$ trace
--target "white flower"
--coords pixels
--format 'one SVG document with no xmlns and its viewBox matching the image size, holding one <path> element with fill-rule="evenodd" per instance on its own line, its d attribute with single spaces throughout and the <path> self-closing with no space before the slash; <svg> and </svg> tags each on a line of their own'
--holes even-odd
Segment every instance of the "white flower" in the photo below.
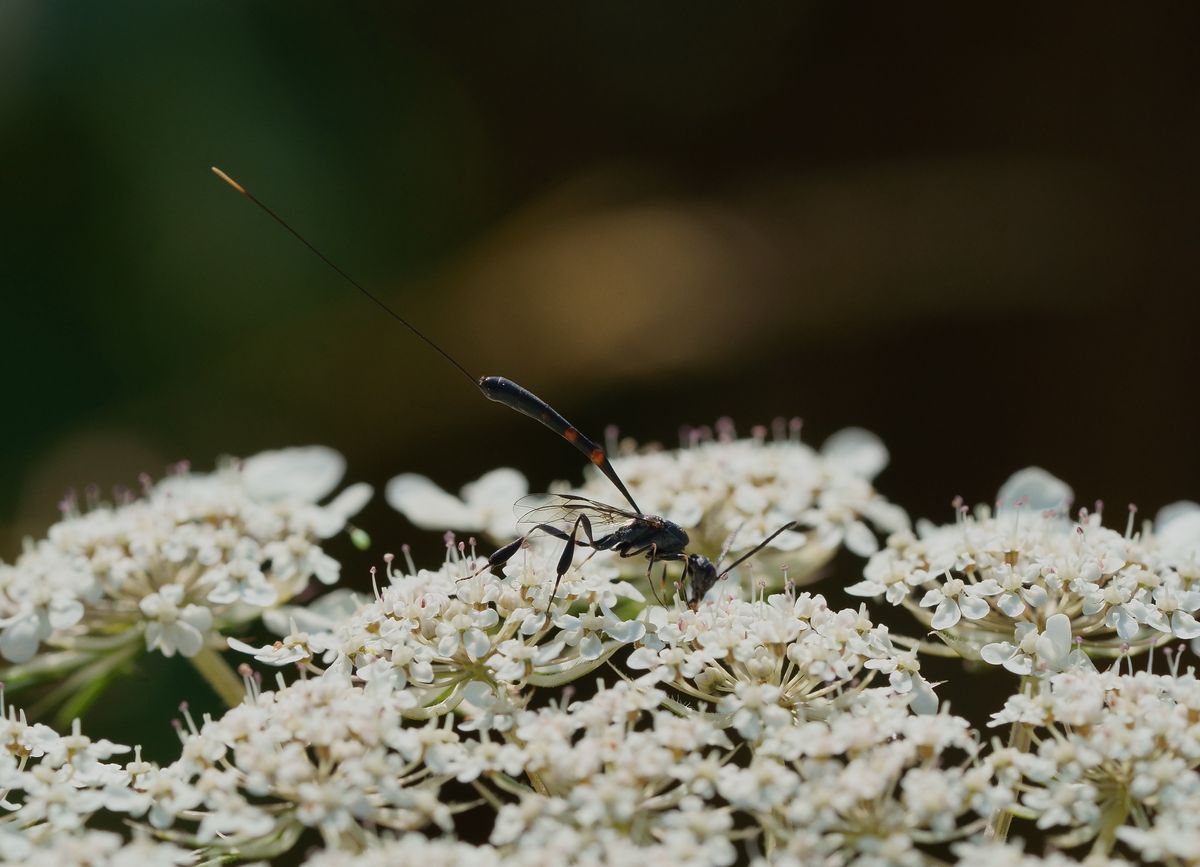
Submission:
<svg viewBox="0 0 1200 867">
<path fill-rule="evenodd" d="M 1075 666 L 1091 666 L 1086 654 L 1072 646 L 1071 621 L 1067 615 L 1060 613 L 1047 618 L 1045 631 L 1040 633 L 1035 623 L 1020 623 L 1015 627 L 1016 644 L 1001 642 L 984 645 L 980 651 L 981 658 L 990 664 L 999 665 L 1016 674 L 1027 675 L 1033 672 L 1036 664 L 1040 672 L 1059 672 Z"/>
<path fill-rule="evenodd" d="M 235 651 L 251 655 L 258 661 L 275 666 L 283 666 L 309 659 L 311 654 L 309 646 L 310 638 L 306 633 L 291 633 L 273 644 L 258 648 L 231 637 L 227 639 L 228 646 Z"/>
<path fill-rule="evenodd" d="M 1003 513 L 1025 510 L 1033 514 L 1042 513 L 1065 514 L 1074 500 L 1074 492 L 1068 485 L 1040 467 L 1028 467 L 1013 474 L 1002 486 L 997 495 L 997 513 Z"/>
<path fill-rule="evenodd" d="M 454 731 L 438 725 L 402 728 L 399 715 L 405 706 L 399 693 L 364 690 L 334 672 L 270 692 L 258 693 L 217 720 L 209 720 L 184 736 L 182 758 L 162 771 L 156 786 L 165 788 L 164 777 L 193 792 L 191 808 L 176 817 L 175 825 L 198 822 L 196 834 L 210 845 L 210 852 L 243 850 L 284 837 L 297 825 L 316 829 L 330 845 L 360 825 L 409 831 L 436 822 L 446 830 L 453 804 L 437 797 L 447 769 L 459 763 L 463 747 Z"/>
<path fill-rule="evenodd" d="M 180 606 L 184 596 L 184 589 L 178 585 L 170 584 L 140 599 L 139 606 L 146 619 L 146 642 L 148 650 L 159 650 L 167 657 L 173 656 L 178 650 L 183 656 L 194 656 L 203 646 L 205 637 L 212 625 L 212 613 L 209 609 L 193 604 Z"/>
<path fill-rule="evenodd" d="M 643 509 L 684 526 L 692 540 L 688 550 L 714 557 L 732 540 L 731 555 L 746 551 L 791 520 L 799 523 L 800 530 L 781 533 L 755 561 L 763 572 L 784 561 L 792 582 L 808 580 L 843 545 L 860 556 L 872 553 L 878 546 L 872 526 L 886 532 L 908 527 L 907 516 L 875 491 L 869 480 L 887 463 L 887 449 L 870 433 L 855 428 L 833 435 L 819 453 L 801 442 L 795 435 L 768 443 L 763 432 L 750 439 L 735 439 L 731 427 L 722 423 L 714 439 L 711 434 L 694 437 L 683 449 L 634 453 L 627 449 L 611 459 Z M 612 499 L 611 482 L 594 472 L 579 493 L 604 501 Z M 619 563 L 631 573 L 638 569 L 635 561 Z"/>
<path fill-rule="evenodd" d="M 32 863 L 38 851 L 81 831 L 94 814 L 104 811 L 115 814 L 115 819 L 144 814 L 149 802 L 130 790 L 130 774 L 122 767 L 107 760 L 130 751 L 128 747 L 105 740 L 93 740 L 83 735 L 77 719 L 69 735 L 61 736 L 45 725 L 26 723 L 24 713 L 6 705 L 0 689 L 0 741 L 5 747 L 0 753 L 0 801 L 5 811 L 0 818 L 0 859 L 16 858 L 20 863 Z"/>
<path fill-rule="evenodd" d="M 118 505 L 91 503 L 84 513 L 68 502 L 63 519 L 50 528 L 46 538 L 29 544 L 14 564 L 0 564 L 0 654 L 13 663 L 31 662 L 43 647 L 55 664 L 44 671 L 63 675 L 126 649 L 144 633 L 148 649 L 194 656 L 205 643 L 303 592 L 313 577 L 326 583 L 336 580 L 340 566 L 319 548 L 319 540 L 340 531 L 370 495 L 370 486 L 352 485 L 326 505 L 316 502 L 334 490 L 345 468 L 342 457 L 329 449 L 315 447 L 262 453 L 241 463 L 226 461 L 214 474 L 179 472 L 155 484 L 146 477 L 141 498 L 124 497 Z"/>
<path fill-rule="evenodd" d="M 513 505 L 528 493 L 528 484 L 523 475 L 514 469 L 504 468 L 492 471 L 463 487 L 460 499 L 446 492 L 426 477 L 414 474 L 406 474 L 395 477 L 388 482 L 385 491 L 386 501 L 415 525 L 424 529 L 453 530 L 468 532 L 484 532 L 494 539 L 506 539 L 515 534 L 518 527 Z"/>
<path fill-rule="evenodd" d="M 985 598 L 1001 593 L 1001 588 L 993 579 L 977 584 L 968 584 L 958 579 L 951 578 L 944 585 L 928 590 L 919 603 L 921 607 L 936 607 L 931 620 L 931 627 L 936 630 L 950 629 L 958 623 L 962 616 L 975 621 L 986 616 L 991 609 Z"/>
<path fill-rule="evenodd" d="M 1182 504 L 1161 518 L 1159 532 L 1134 532 L 1132 509 L 1125 534 L 1103 527 L 1099 515 L 1081 511 L 1077 521 L 1069 520 L 1062 509 L 1071 496 L 1070 488 L 1039 469 L 1018 472 L 1001 490 L 1001 508 L 995 515 L 984 505 L 972 515 L 959 508 L 956 522 L 941 527 L 920 521 L 917 536 L 898 532 L 888 538 L 887 548 L 870 558 L 862 581 L 847 588 L 855 595 L 885 598 L 894 605 L 905 605 L 959 654 L 973 658 L 989 645 L 988 658 L 1017 670 L 1031 666 L 1027 656 L 996 637 L 1016 628 L 1018 644 L 1037 640 L 1029 630 L 1056 613 L 1068 614 L 1072 634 L 1082 640 L 1081 650 L 1096 656 L 1116 656 L 1129 650 L 1142 652 L 1173 638 L 1200 638 L 1200 623 L 1192 614 L 1200 608 L 1200 568 L 1189 558 L 1192 515 L 1200 513 Z"/>
<path fill-rule="evenodd" d="M 1182 501 L 1163 507 L 1156 517 L 1154 524 L 1154 533 L 1165 554 L 1175 566 L 1191 565 L 1193 572 L 1200 556 L 1200 504 L 1187 501 Z"/>
<path fill-rule="evenodd" d="M 821 453 L 824 458 L 845 468 L 864 479 L 871 480 L 885 468 L 890 460 L 889 452 L 881 440 L 874 434 L 862 428 L 846 428 L 831 435 L 821 447 Z"/>
<path fill-rule="evenodd" d="M 1022 776 L 1023 806 L 1036 815 L 1038 827 L 1068 833 L 1077 846 L 1118 825 L 1115 833 L 1149 861 L 1170 850 L 1164 843 L 1165 835 L 1148 830 L 1158 827 L 1177 833 L 1182 852 L 1194 844 L 1197 812 L 1189 807 L 1200 806 L 1200 773 L 1196 772 L 1197 740 L 1193 718 L 1200 705 L 1200 687 L 1192 671 L 1176 675 L 1126 674 L 1075 667 L 1041 681 L 1031 694 L 1010 698 L 1003 712 L 993 717 L 992 726 L 1019 719 L 1035 728 L 1032 754 L 1006 750 L 1000 757 Z M 1110 810 L 1112 798 L 1120 798 L 1124 806 L 1118 814 Z M 1193 842 L 1185 842 L 1190 832 Z"/>
<path fill-rule="evenodd" d="M 295 499 L 314 503 L 331 493 L 343 477 L 345 470 L 345 459 L 337 452 L 322 445 L 262 452 L 245 460 L 241 467 L 241 474 L 248 493 L 253 498 L 264 501 Z"/>
<path fill-rule="evenodd" d="M 118 834 L 108 831 L 85 830 L 69 834 L 57 834 L 13 859 L 26 867 L 183 867 L 197 863 L 196 853 L 170 843 L 151 840 L 143 834 L 137 834 L 132 841 L 126 841 Z"/>
</svg>

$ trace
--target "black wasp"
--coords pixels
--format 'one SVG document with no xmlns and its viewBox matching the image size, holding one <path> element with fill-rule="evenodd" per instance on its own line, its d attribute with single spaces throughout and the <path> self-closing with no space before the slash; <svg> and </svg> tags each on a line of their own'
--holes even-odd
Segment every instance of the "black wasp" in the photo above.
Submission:
<svg viewBox="0 0 1200 867">
<path fill-rule="evenodd" d="M 796 526 L 795 521 L 785 524 L 723 570 L 705 556 L 686 552 L 690 537 L 682 527 L 661 516 L 644 514 L 611 464 L 604 449 L 583 434 L 543 400 L 514 381 L 503 377 L 487 376 L 476 379 L 458 361 L 336 265 L 277 214 L 219 168 L 211 168 L 217 176 L 264 211 L 333 270 L 450 363 L 488 398 L 542 423 L 586 455 L 591 463 L 614 484 L 631 507 L 630 511 L 576 495 L 557 496 L 555 502 L 532 509 L 522 521 L 534 523 L 531 530 L 489 555 L 485 569 L 498 567 L 508 562 L 534 532 L 541 532 L 566 542 L 558 562 L 551 601 L 555 596 L 562 577 L 572 565 L 577 547 L 615 551 L 622 559 L 643 556 L 648 560 L 647 573 L 648 580 L 656 563 L 682 562 L 681 582 L 690 588 L 689 606 L 694 609 L 711 587 L 738 565 L 757 553 L 778 535 Z M 560 524 L 571 526 L 567 531 Z"/>
<path fill-rule="evenodd" d="M 688 586 L 690 593 L 688 604 L 694 611 L 707 592 L 716 582 L 759 551 L 781 533 L 795 527 L 795 521 L 785 524 L 723 570 L 718 571 L 725 551 L 715 564 L 705 556 L 685 552 L 690 538 L 681 526 L 662 517 L 623 509 L 577 495 L 552 495 L 555 502 L 533 508 L 524 514 L 521 524 L 534 524 L 530 531 L 492 554 L 485 569 L 498 566 L 510 559 L 533 532 L 540 531 L 566 542 L 556 569 L 556 582 L 550 598 L 555 594 L 560 580 L 572 563 L 576 545 L 597 550 L 612 550 L 624 558 L 644 555 L 647 560 L 647 581 L 653 588 L 651 573 L 656 562 L 683 562 L 680 583 Z M 572 525 L 570 534 L 560 528 L 560 524 Z M 577 536 L 581 530 L 584 538 L 581 542 Z"/>
</svg>

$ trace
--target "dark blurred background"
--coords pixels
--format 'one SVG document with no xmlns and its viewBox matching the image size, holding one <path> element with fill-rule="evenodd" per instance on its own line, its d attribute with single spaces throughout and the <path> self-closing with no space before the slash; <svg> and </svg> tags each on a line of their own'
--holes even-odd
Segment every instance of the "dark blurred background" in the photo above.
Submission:
<svg viewBox="0 0 1200 867">
<path fill-rule="evenodd" d="M 205 469 L 219 456 L 307 442 L 329 444 L 348 456 L 351 478 L 381 484 L 398 471 L 422 471 L 451 489 L 500 464 L 520 467 L 537 486 L 580 475 L 578 455 L 530 422 L 483 400 L 456 372 L 337 279 L 295 241 L 209 175 L 210 163 L 226 168 L 477 373 L 504 374 L 528 385 L 597 437 L 609 422 L 641 440 L 675 441 L 678 427 L 730 415 L 745 429 L 779 415 L 802 415 L 810 443 L 852 423 L 877 431 L 893 452 L 879 488 L 916 514 L 948 519 L 953 495 L 986 501 L 1011 470 L 1037 462 L 1073 483 L 1081 501 L 1138 502 L 1146 515 L 1174 499 L 1200 497 L 1196 374 L 1197 30 L 1179 8 L 1080 4 L 967 9 L 845 4 L 504 4 L 201 2 L 91 3 L 0 2 L 0 162 L 5 394 L 0 455 L 0 557 L 13 558 L 22 535 L 43 533 L 66 487 L 123 483 L 185 457 Z M 361 522 L 376 539 L 371 553 L 340 549 L 355 583 L 381 552 L 418 539 L 423 563 L 440 559 L 436 537 L 417 534 L 378 500 Z"/>
</svg>

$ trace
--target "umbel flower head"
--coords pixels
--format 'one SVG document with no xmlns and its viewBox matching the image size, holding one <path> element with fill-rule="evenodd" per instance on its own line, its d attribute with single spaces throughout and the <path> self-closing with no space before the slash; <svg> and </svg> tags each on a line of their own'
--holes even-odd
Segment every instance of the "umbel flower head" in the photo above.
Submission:
<svg viewBox="0 0 1200 867">
<path fill-rule="evenodd" d="M 1161 675 L 1075 669 L 1053 675 L 1038 688 L 1012 696 L 993 718 L 992 725 L 1023 725 L 1031 729 L 1032 751 L 998 750 L 994 759 L 1021 792 L 1021 805 L 1012 812 L 1053 834 L 1054 843 L 1066 849 L 1095 841 L 1095 851 L 1110 852 L 1118 840 L 1148 862 L 1200 864 L 1200 833 L 1196 825 L 1200 809 L 1200 735 L 1196 723 L 1200 710 L 1200 685 L 1190 667 L 1186 672 Z"/>
<path fill-rule="evenodd" d="M 450 831 L 456 806 L 440 796 L 440 786 L 462 765 L 460 736 L 448 725 L 401 726 L 401 692 L 366 691 L 335 672 L 268 691 L 251 688 L 248 701 L 198 726 L 188 717 L 179 760 L 163 768 L 145 764 L 133 778 L 132 786 L 154 800 L 147 817 L 153 828 L 171 829 L 174 837 L 217 852 L 235 852 L 242 858 L 270 857 L 290 849 L 305 828 L 317 830 L 329 848 L 361 849 L 371 829 L 413 830 L 431 824 Z"/>
<path fill-rule="evenodd" d="M 556 598 L 550 599 L 559 551 L 555 540 L 537 540 L 506 564 L 504 577 L 480 568 L 487 562 L 449 544 L 445 564 L 437 571 L 410 569 L 410 575 L 397 570 L 394 558 L 387 557 L 386 582 L 373 598 L 334 602 L 345 607 L 340 615 L 322 622 L 289 608 L 269 619 L 277 627 L 286 615 L 289 633 L 275 645 L 257 649 L 230 638 L 230 646 L 274 666 L 299 663 L 316 675 L 327 669 L 344 672 L 369 687 L 402 694 L 401 713 L 408 718 L 429 718 L 461 708 L 476 727 L 507 727 L 524 687 L 566 684 L 604 664 L 615 651 L 640 639 L 647 631 L 643 619 L 624 619 L 614 611 L 622 600 L 642 601 L 639 590 L 618 579 L 611 552 L 604 552 L 576 565 L 561 581 Z"/>
<path fill-rule="evenodd" d="M 1155 525 L 1147 523 L 1136 531 L 1132 506 L 1124 533 L 1103 526 L 1101 511 L 1081 509 L 1074 521 L 1067 516 L 1071 488 L 1043 471 L 1031 468 L 1015 475 L 1001 491 L 996 511 L 980 505 L 972 515 L 964 506 L 957 509 L 957 520 L 948 526 L 919 522 L 916 535 L 903 531 L 890 536 L 885 549 L 870 557 L 862 581 L 846 589 L 850 593 L 902 605 L 960 655 L 1002 666 L 1018 674 L 1051 673 L 1086 662 L 1086 656 L 1111 657 L 1200 636 L 1200 624 L 1193 615 L 1200 607 L 1200 525 L 1192 520 L 1193 509 L 1186 506 L 1168 507 Z"/>
<path fill-rule="evenodd" d="M 143 496 L 81 510 L 72 500 L 65 504 L 63 519 L 51 527 L 45 539 L 29 543 L 13 565 L 0 564 L 0 656 L 18 666 L 4 674 L 10 683 L 81 668 L 80 683 L 105 677 L 143 646 L 166 655 L 197 656 L 222 632 L 294 597 L 314 578 L 326 584 L 337 581 L 340 565 L 321 550 L 320 541 L 341 531 L 372 493 L 369 485 L 353 485 L 324 506 L 317 503 L 336 487 L 344 472 L 344 459 L 331 449 L 312 447 L 262 453 L 243 462 L 227 461 L 211 475 L 181 471 L 154 484 L 145 478 Z"/>
<path fill-rule="evenodd" d="M 756 428 L 750 438 L 738 439 L 730 421 L 722 420 L 713 431 L 705 428 L 686 431 L 680 450 L 638 449 L 631 440 L 610 451 L 614 465 L 646 512 L 662 516 L 686 529 L 691 539 L 689 551 L 715 558 L 723 550 L 734 556 L 748 550 L 786 523 L 795 521 L 799 529 L 779 534 L 758 558 L 763 573 L 773 574 L 784 561 L 792 583 L 804 583 L 843 546 L 865 557 L 879 548 L 872 527 L 886 533 L 909 527 L 907 515 L 876 492 L 870 481 L 888 464 L 888 451 L 875 436 L 861 429 L 847 429 L 830 437 L 819 452 L 799 441 L 799 422 L 777 424 L 773 440 L 765 428 Z M 494 539 L 507 541 L 517 530 L 519 514 L 513 513 L 512 502 L 526 493 L 529 485 L 518 472 L 506 469 L 494 471 L 465 487 L 459 500 L 424 477 L 408 474 L 391 479 L 386 492 L 388 502 L 416 525 L 427 528 L 485 532 Z M 616 492 L 605 477 L 593 470 L 584 485 L 573 492 L 604 502 L 615 502 Z M 637 559 L 618 563 L 628 576 L 645 574 Z M 572 490 L 566 483 L 553 486 L 558 494 Z"/>
<path fill-rule="evenodd" d="M 82 734 L 77 720 L 70 735 L 62 736 L 46 725 L 28 722 L 23 712 L 6 704 L 0 687 L 0 799 L 0 861 L 7 863 L 34 863 L 40 849 L 48 845 L 67 845 L 62 841 L 81 835 L 92 816 L 103 811 L 140 817 L 149 808 L 149 799 L 132 790 L 128 769 L 110 759 L 130 752 L 130 747 L 103 740 L 92 740 Z"/>
</svg>

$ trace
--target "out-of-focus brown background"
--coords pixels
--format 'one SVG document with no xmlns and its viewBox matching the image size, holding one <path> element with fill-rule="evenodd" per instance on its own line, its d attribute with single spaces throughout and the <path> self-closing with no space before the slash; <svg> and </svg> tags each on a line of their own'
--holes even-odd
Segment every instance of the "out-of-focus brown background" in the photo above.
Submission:
<svg viewBox="0 0 1200 867">
<path fill-rule="evenodd" d="M 483 400 L 460 377 L 207 172 L 214 162 L 230 171 L 476 372 L 508 375 L 528 385 L 597 437 L 608 422 L 643 440 L 674 441 L 678 427 L 730 415 L 745 429 L 779 415 L 802 415 L 810 442 L 851 423 L 879 432 L 894 455 L 879 487 L 916 514 L 947 518 L 953 495 L 988 500 L 1011 470 L 1037 462 L 1074 483 L 1081 500 L 1136 501 L 1147 511 L 1200 493 L 1196 422 L 1197 157 L 1196 28 L 1169 8 L 1093 4 L 929 10 L 885 4 L 488 4 L 200 2 L 90 4 L 5 0 L 0 6 L 0 142 L 4 403 L 0 465 L 0 556 L 14 557 L 22 534 L 43 532 L 68 486 L 125 484 L 183 458 L 209 468 L 218 454 L 323 442 L 348 455 L 351 478 L 382 484 L 397 471 L 421 471 L 452 488 L 499 464 L 520 467 L 539 485 L 580 474 L 578 455 L 527 420 Z M 378 501 L 361 521 L 377 541 L 372 553 L 343 550 L 352 583 L 381 552 L 417 538 L 425 563 L 440 553 Z"/>
</svg>

